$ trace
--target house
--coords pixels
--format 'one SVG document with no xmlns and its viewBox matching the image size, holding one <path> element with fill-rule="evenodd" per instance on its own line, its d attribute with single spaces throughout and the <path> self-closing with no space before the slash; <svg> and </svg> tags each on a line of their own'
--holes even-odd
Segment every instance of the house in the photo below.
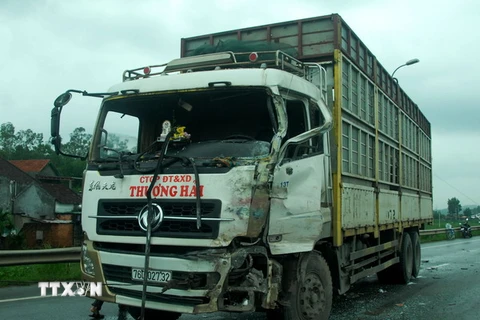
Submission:
<svg viewBox="0 0 480 320">
<path fill-rule="evenodd" d="M 58 172 L 50 162 L 50 160 L 46 159 L 41 159 L 37 160 L 12 160 L 8 161 L 24 172 L 34 177 L 50 177 L 59 176 Z"/>
<path fill-rule="evenodd" d="M 73 246 L 74 242 L 74 226 L 79 224 L 81 197 L 70 188 L 72 178 L 60 177 L 57 171 L 49 160 L 14 160 L 10 161 L 0 158 L 0 210 L 13 213 L 16 231 L 22 230 L 26 236 L 27 244 L 30 247 L 43 243 L 47 243 L 53 247 Z"/>
</svg>

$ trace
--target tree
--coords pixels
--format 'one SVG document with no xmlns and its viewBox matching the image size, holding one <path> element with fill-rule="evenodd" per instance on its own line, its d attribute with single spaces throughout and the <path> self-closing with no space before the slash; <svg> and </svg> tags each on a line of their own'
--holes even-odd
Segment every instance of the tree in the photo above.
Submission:
<svg viewBox="0 0 480 320">
<path fill-rule="evenodd" d="M 117 135 L 113 134 L 109 134 L 107 143 L 107 147 L 110 148 L 117 150 L 127 150 L 128 146 L 128 139 L 120 140 L 120 137 Z"/>
<path fill-rule="evenodd" d="M 476 206 L 478 207 L 472 209 L 472 214 L 475 215 L 480 214 L 480 206 Z"/>
<path fill-rule="evenodd" d="M 87 155 L 91 139 L 92 139 L 92 135 L 87 133 L 83 127 L 79 127 L 74 129 L 73 133 L 70 134 L 70 139 L 62 148 L 64 153 L 75 155 L 83 156 Z"/>
<path fill-rule="evenodd" d="M 443 218 L 442 216 L 443 216 L 440 210 L 434 210 L 433 213 L 434 219 L 437 220 Z"/>
<path fill-rule="evenodd" d="M 0 157 L 9 160 L 50 159 L 52 163 L 58 170 L 61 176 L 81 177 L 86 163 L 77 159 L 55 155 L 51 143 L 43 141 L 43 134 L 34 132 L 30 129 L 18 131 L 16 134 L 14 125 L 11 122 L 0 124 Z M 71 140 L 67 144 L 67 148 L 71 148 L 75 152 L 85 155 L 88 149 L 91 137 L 91 135 L 86 134 L 84 128 L 76 128 L 71 135 Z"/>
<path fill-rule="evenodd" d="M 7 158 L 15 151 L 15 144 L 16 139 L 15 134 L 15 128 L 12 123 L 8 122 L 6 123 L 1 124 L 0 129 L 0 156 Z"/>
<path fill-rule="evenodd" d="M 469 208 L 465 208 L 467 209 L 463 210 L 464 215 L 468 217 L 471 217 L 472 213 L 472 210 Z"/>
<path fill-rule="evenodd" d="M 15 128 L 12 123 L 8 122 L 0 125 L 0 157 L 10 160 L 49 159 L 62 176 L 77 177 L 81 177 L 86 165 L 85 162 L 74 158 L 56 155 L 50 142 L 44 142 L 43 134 L 34 132 L 30 129 L 15 132 Z M 83 127 L 77 127 L 70 135 L 70 140 L 63 145 L 62 151 L 68 154 L 83 156 L 87 155 L 90 145 L 92 139 L 92 135 L 87 133 Z M 128 139 L 122 139 L 118 136 L 114 134 L 110 134 L 107 146 L 113 149 L 125 151 L 128 146 Z"/>
<path fill-rule="evenodd" d="M 0 156 L 6 159 L 13 160 L 43 158 L 47 158 L 51 155 L 53 151 L 50 145 L 43 142 L 43 133 L 34 133 L 31 129 L 21 130 L 15 134 L 15 128 L 11 122 L 1 124 L 0 129 Z"/>
<path fill-rule="evenodd" d="M 29 129 L 25 130 L 21 130 L 15 135 L 16 137 L 16 144 L 17 146 L 21 146 L 28 150 L 28 151 L 32 151 L 39 147 L 39 146 L 43 144 L 43 134 L 41 133 L 36 133 L 31 130 L 32 129 Z"/>
<path fill-rule="evenodd" d="M 459 200 L 455 197 L 447 200 L 448 210 L 449 214 L 454 215 L 458 220 L 458 214 L 462 209 L 462 207 Z"/>
<path fill-rule="evenodd" d="M 3 212 L 1 208 L 0 211 L 0 236 L 6 235 L 10 234 L 14 227 L 12 216 L 9 212 Z"/>
</svg>

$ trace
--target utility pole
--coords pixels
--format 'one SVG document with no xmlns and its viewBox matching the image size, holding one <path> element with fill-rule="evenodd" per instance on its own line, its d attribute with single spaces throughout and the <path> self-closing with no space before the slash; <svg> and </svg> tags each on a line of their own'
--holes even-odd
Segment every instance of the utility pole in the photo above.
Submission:
<svg viewBox="0 0 480 320">
<path fill-rule="evenodd" d="M 438 215 L 438 227 L 441 228 L 441 215 L 440 211 L 437 210 L 439 209 L 435 209 L 435 211 Z"/>
<path fill-rule="evenodd" d="M 11 209 L 10 213 L 13 217 L 15 205 L 16 192 L 17 186 L 16 181 L 12 180 L 10 182 L 10 193 Z"/>
</svg>

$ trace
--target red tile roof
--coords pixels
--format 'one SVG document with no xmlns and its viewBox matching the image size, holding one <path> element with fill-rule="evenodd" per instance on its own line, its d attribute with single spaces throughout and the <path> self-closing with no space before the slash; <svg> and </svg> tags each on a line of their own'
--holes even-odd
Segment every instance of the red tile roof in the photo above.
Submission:
<svg viewBox="0 0 480 320">
<path fill-rule="evenodd" d="M 51 161 L 48 159 L 41 159 L 39 160 L 10 160 L 10 162 L 23 171 L 28 173 L 32 172 L 37 173 L 41 172 L 48 164 Z"/>
<path fill-rule="evenodd" d="M 65 204 L 81 204 L 81 196 L 76 193 L 65 185 L 60 183 L 50 183 L 42 182 L 29 175 L 25 171 L 15 164 L 16 163 L 39 162 L 37 163 L 45 162 L 44 168 L 46 164 L 48 164 L 49 160 L 14 160 L 10 161 L 0 158 L 0 177 L 5 177 L 16 182 L 24 185 L 25 186 L 35 183 L 40 185 L 55 199 L 59 202 Z"/>
<path fill-rule="evenodd" d="M 21 170 L 10 162 L 4 159 L 0 158 L 0 176 L 2 176 L 15 181 L 18 183 L 24 184 L 26 185 L 34 182 L 36 180 L 22 170 Z"/>
</svg>

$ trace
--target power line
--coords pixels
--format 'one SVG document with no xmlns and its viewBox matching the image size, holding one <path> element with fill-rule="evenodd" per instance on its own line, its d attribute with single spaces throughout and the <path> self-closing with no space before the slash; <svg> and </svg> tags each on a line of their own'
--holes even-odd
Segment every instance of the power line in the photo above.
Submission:
<svg viewBox="0 0 480 320">
<path fill-rule="evenodd" d="M 457 191 L 465 197 L 469 199 L 469 200 L 474 203 L 472 204 L 478 205 L 478 203 L 474 200 L 455 187 L 449 183 L 445 180 L 440 177 L 436 174 L 433 175 L 436 177 L 447 184 L 448 185 Z"/>
</svg>

